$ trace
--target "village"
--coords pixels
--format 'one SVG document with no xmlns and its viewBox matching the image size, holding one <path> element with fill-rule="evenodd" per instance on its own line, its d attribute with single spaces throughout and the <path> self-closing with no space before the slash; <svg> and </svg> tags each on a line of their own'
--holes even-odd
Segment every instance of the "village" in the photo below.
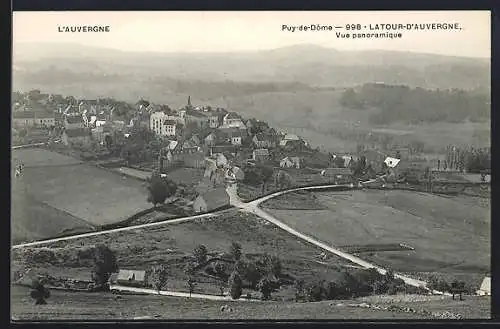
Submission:
<svg viewBox="0 0 500 329">
<path fill-rule="evenodd" d="M 236 198 L 244 202 L 251 202 L 276 192 L 304 187 L 341 186 L 390 190 L 403 189 L 441 194 L 488 195 L 490 190 L 489 149 L 476 149 L 452 145 L 442 157 L 430 159 L 424 157 L 419 149 L 406 144 L 382 148 L 378 145 L 359 145 L 358 152 L 326 152 L 312 146 L 301 136 L 271 127 L 265 122 L 250 118 L 225 108 L 193 105 L 188 95 L 185 107 L 176 110 L 141 99 L 134 105 L 112 99 L 80 100 L 60 95 L 45 94 L 35 90 L 25 94 L 17 93 L 13 106 L 12 138 L 14 147 L 37 145 L 50 151 L 62 154 L 120 175 L 125 179 L 136 179 L 152 186 L 155 177 L 169 187 L 163 197 L 154 197 L 154 188 L 150 188 L 148 200 L 155 207 L 126 215 L 128 219 L 100 226 L 101 230 L 148 223 L 159 219 L 180 218 L 197 214 L 217 214 L 224 218 L 237 215 L 230 209 L 235 206 L 231 188 L 235 187 Z M 109 278 L 113 289 L 143 289 L 150 287 L 149 278 L 151 269 L 140 266 L 124 266 Z M 198 262 L 198 268 L 211 275 L 219 270 L 211 268 L 211 262 L 235 262 L 230 257 L 205 251 L 203 259 Z M 61 280 L 49 275 L 44 278 L 53 287 L 70 286 L 89 291 L 86 280 Z M 397 245 L 368 247 L 369 251 L 410 250 L 415 248 L 401 244 Z M 295 194 L 288 201 L 281 199 L 277 203 L 304 203 L 302 196 Z M 490 294 L 486 278 L 479 290 L 473 285 L 476 294 Z M 161 216 L 143 221 L 142 215 L 151 212 L 162 212 Z M 13 164 L 18 167 L 17 177 L 22 179 L 24 163 L 19 162 Z M 172 296 L 191 296 L 194 291 L 191 286 L 188 292 L 174 292 Z M 434 288 L 448 291 L 442 280 L 434 283 Z M 29 257 L 21 253 L 18 257 L 23 265 Z M 230 273 L 223 272 L 221 277 L 225 283 Z M 117 194 L 111 183 L 110 190 L 102 193 Z M 124 203 L 132 204 L 138 200 L 128 199 Z M 327 255 L 323 253 L 318 259 L 324 260 Z M 134 197 L 146 199 L 145 194 Z"/>
<path fill-rule="evenodd" d="M 417 185 L 425 184 L 428 190 L 433 182 L 468 182 L 466 172 L 475 174 L 472 180 L 485 182 L 489 177 L 490 150 L 450 146 L 447 152 L 439 158 L 430 159 L 422 157 L 418 149 L 409 145 L 396 145 L 382 149 L 375 144 L 370 147 L 360 144 L 356 154 L 345 153 L 341 150 L 336 154 L 315 149 L 299 136 L 272 128 L 266 122 L 244 117 L 238 113 L 226 109 L 192 105 L 190 96 L 185 107 L 174 111 L 167 105 L 158 105 L 142 99 L 133 105 L 111 99 L 88 100 L 41 93 L 35 90 L 18 97 L 13 106 L 13 145 L 43 142 L 50 148 L 72 153 L 85 160 L 99 160 L 119 164 L 130 169 L 122 172 L 132 175 L 138 173 L 134 169 L 164 174 L 181 167 L 204 170 L 203 178 L 195 187 L 197 194 L 214 193 L 228 181 L 239 181 L 244 183 L 238 192 L 244 197 L 251 198 L 273 191 L 294 186 L 331 183 L 355 183 L 359 180 L 381 177 L 380 184 L 386 188 L 403 183 Z M 472 168 L 471 163 L 475 164 L 477 168 Z"/>
</svg>

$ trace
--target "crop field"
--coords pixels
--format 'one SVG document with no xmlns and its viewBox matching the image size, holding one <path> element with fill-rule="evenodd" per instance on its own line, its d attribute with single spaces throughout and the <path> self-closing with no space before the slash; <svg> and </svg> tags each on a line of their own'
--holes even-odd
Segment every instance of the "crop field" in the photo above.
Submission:
<svg viewBox="0 0 500 329">
<path fill-rule="evenodd" d="M 479 203 L 477 199 L 464 197 L 448 197 L 405 191 L 372 191 L 368 190 L 338 193 L 316 193 L 316 200 L 326 206 L 328 210 L 287 210 L 265 209 L 277 218 L 297 230 L 315 237 L 324 242 L 350 250 L 355 246 L 362 247 L 367 245 L 386 244 L 403 244 L 415 250 L 387 251 L 379 252 L 376 248 L 360 253 L 360 257 L 385 267 L 390 267 L 397 271 L 408 273 L 425 272 L 470 275 L 473 283 L 479 285 L 480 281 L 490 269 L 490 206 Z"/>
<path fill-rule="evenodd" d="M 341 301 L 308 303 L 278 302 L 242 302 L 201 300 L 192 298 L 178 298 L 150 295 L 121 295 L 119 299 L 114 294 L 98 293 L 80 293 L 53 290 L 50 297 L 47 301 L 47 305 L 35 306 L 29 295 L 30 289 L 25 287 L 17 286 L 12 286 L 11 295 L 11 316 L 17 320 L 110 320 L 114 319 L 129 320 L 142 318 L 159 320 L 164 319 L 186 320 L 191 319 L 350 319 L 354 320 L 379 319 L 401 320 L 406 319 L 423 319 L 427 318 L 417 314 L 393 312 L 386 310 L 381 310 L 349 307 L 345 306 L 356 301 Z M 446 311 L 462 314 L 465 318 L 474 319 L 490 318 L 490 298 L 467 297 L 464 301 L 452 300 L 449 296 L 447 300 L 425 301 L 405 303 L 415 309 L 423 309 L 433 312 L 441 312 Z M 222 305 L 228 305 L 234 311 L 230 312 L 221 312 Z M 387 300 L 377 301 L 377 305 L 384 306 L 392 305 Z"/>
<path fill-rule="evenodd" d="M 146 195 L 144 187 L 141 182 L 131 178 L 124 178 L 117 174 L 88 165 L 70 157 L 61 155 L 57 153 L 39 149 L 24 149 L 13 151 L 13 164 L 22 161 L 25 165 L 23 173 L 19 178 L 13 178 L 12 191 L 13 206 L 12 211 L 12 233 L 14 240 L 50 237 L 52 233 L 56 233 L 76 227 L 86 227 L 110 223 L 119 221 L 137 212 L 150 207 L 146 200 Z"/>
<path fill-rule="evenodd" d="M 202 244 L 206 246 L 210 254 L 217 255 L 227 252 L 233 241 L 241 244 L 243 254 L 250 258 L 267 253 L 280 257 L 284 272 L 289 277 L 301 278 L 306 281 L 315 281 L 321 278 L 333 280 L 339 275 L 339 268 L 349 263 L 332 255 L 321 263 L 316 260 L 322 251 L 314 246 L 298 241 L 294 236 L 271 225 L 252 214 L 246 214 L 234 210 L 219 216 L 207 219 L 123 232 L 113 233 L 108 235 L 89 237 L 70 241 L 53 243 L 39 248 L 31 248 L 24 250 L 14 250 L 12 268 L 14 272 L 29 267 L 32 273 L 46 273 L 54 276 L 89 277 L 93 265 L 85 260 L 76 263 L 68 260 L 78 258 L 79 252 L 96 244 L 104 243 L 116 252 L 119 267 L 123 269 L 147 270 L 151 266 L 158 263 L 166 264 L 169 274 L 166 290 L 179 291 L 187 291 L 185 267 L 197 245 Z M 219 294 L 219 286 L 216 280 L 199 273 L 197 292 L 213 294 Z M 293 289 L 285 289 L 272 295 L 278 298 L 293 298 Z M 31 252 L 51 253 L 55 256 L 43 256 L 30 257 Z"/>
</svg>

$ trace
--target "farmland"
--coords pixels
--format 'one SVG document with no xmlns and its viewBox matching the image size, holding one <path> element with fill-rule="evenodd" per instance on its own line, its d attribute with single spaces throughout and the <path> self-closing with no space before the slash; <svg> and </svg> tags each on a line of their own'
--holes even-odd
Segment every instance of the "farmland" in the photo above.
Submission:
<svg viewBox="0 0 500 329">
<path fill-rule="evenodd" d="M 445 197 L 423 193 L 415 193 L 407 191 L 372 191 L 368 190 L 339 193 L 316 193 L 316 200 L 328 208 L 327 210 L 291 210 L 265 209 L 270 213 L 291 227 L 325 242 L 352 252 L 365 245 L 390 244 L 405 244 L 415 250 L 389 251 L 380 251 L 374 250 L 360 253 L 360 257 L 385 267 L 390 267 L 397 271 L 416 274 L 431 273 L 466 276 L 470 284 L 478 286 L 485 273 L 489 272 L 490 262 L 490 205 L 478 203 L 476 199 L 464 197 Z"/>
<path fill-rule="evenodd" d="M 20 320 L 109 320 L 113 319 L 130 320 L 136 317 L 144 317 L 157 320 L 166 319 L 303 319 L 350 319 L 354 320 L 379 319 L 418 319 L 427 318 L 420 315 L 372 309 L 347 307 L 346 304 L 354 301 L 343 301 L 308 303 L 258 302 L 238 302 L 210 301 L 185 298 L 172 298 L 150 295 L 123 295 L 118 299 L 116 295 L 101 293 L 77 293 L 53 290 L 46 306 L 40 307 L 35 307 L 29 295 L 30 289 L 13 285 L 11 293 L 12 316 Z M 404 303 L 417 310 L 424 309 L 433 312 L 441 312 L 446 311 L 460 313 L 466 318 L 473 319 L 490 318 L 490 298 L 466 297 L 465 301 L 451 300 L 452 299 L 411 302 Z M 233 312 L 220 312 L 221 305 L 227 305 L 233 308 Z M 390 302 L 383 300 L 376 303 L 381 306 L 391 306 Z"/>
<path fill-rule="evenodd" d="M 204 244 L 211 255 L 217 256 L 228 251 L 232 241 L 241 243 L 243 252 L 250 260 L 265 253 L 274 254 L 280 257 L 284 272 L 289 278 L 298 277 L 308 281 L 313 281 L 321 278 L 333 280 L 339 273 L 339 267 L 348 263 L 332 255 L 321 263 L 315 260 L 322 250 L 296 240 L 292 235 L 270 225 L 254 215 L 231 211 L 223 215 L 209 219 L 200 220 L 147 229 L 142 229 L 80 239 L 73 241 L 53 243 L 41 248 L 31 248 L 13 251 L 12 271 L 22 270 L 27 267 L 31 268 L 32 273 L 46 273 L 54 276 L 85 277 L 89 278 L 92 264 L 85 260 L 73 261 L 85 249 L 100 243 L 105 243 L 116 252 L 119 267 L 123 269 L 146 269 L 150 266 L 159 263 L 165 263 L 169 272 L 169 276 L 166 289 L 176 291 L 187 291 L 185 267 L 197 245 Z M 219 294 L 219 282 L 212 277 L 207 277 L 202 270 L 196 277 L 198 282 L 197 292 L 213 294 Z M 281 290 L 272 296 L 289 299 L 293 296 L 293 287 Z M 40 256 L 32 257 L 28 254 L 38 251 L 55 255 L 48 258 Z"/>
<path fill-rule="evenodd" d="M 12 234 L 14 240 L 41 238 L 46 238 L 58 233 L 73 228 L 86 228 L 119 221 L 137 212 L 150 207 L 146 200 L 145 190 L 143 184 L 135 179 L 121 177 L 120 175 L 85 164 L 73 158 L 45 150 L 36 149 L 13 150 L 13 164 L 22 161 L 25 165 L 23 173 L 20 177 L 13 180 L 12 191 L 13 206 L 12 211 Z"/>
</svg>

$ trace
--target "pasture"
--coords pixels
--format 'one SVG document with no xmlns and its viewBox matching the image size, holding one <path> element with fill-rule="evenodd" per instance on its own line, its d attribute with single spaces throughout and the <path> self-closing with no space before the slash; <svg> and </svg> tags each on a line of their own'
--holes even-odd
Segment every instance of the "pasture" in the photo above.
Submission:
<svg viewBox="0 0 500 329">
<path fill-rule="evenodd" d="M 292 235 L 271 225 L 254 215 L 233 210 L 219 216 L 206 219 L 130 231 L 120 232 L 68 241 L 57 242 L 38 248 L 27 248 L 28 251 L 14 250 L 12 256 L 12 270 L 21 270 L 27 266 L 32 269 L 32 273 L 47 273 L 54 276 L 89 277 L 93 265 L 83 260 L 76 264 L 68 260 L 75 259 L 81 250 L 103 242 L 116 252 L 119 267 L 123 269 L 147 269 L 154 264 L 161 263 L 166 265 L 169 273 L 166 290 L 187 291 L 185 267 L 196 246 L 202 244 L 206 246 L 210 254 L 217 255 L 228 252 L 232 241 L 241 243 L 243 255 L 250 258 L 266 253 L 277 255 L 281 260 L 284 274 L 303 279 L 308 283 L 319 279 L 334 280 L 339 274 L 339 268 L 350 263 L 332 255 L 318 263 L 317 259 L 322 250 L 298 240 Z M 197 292 L 213 294 L 218 294 L 220 283 L 216 278 L 205 276 L 202 271 L 195 276 L 198 283 Z M 41 257 L 27 256 L 32 251 L 43 250 L 53 252 L 57 261 L 48 262 Z M 294 295 L 293 286 L 272 294 L 277 298 L 292 299 Z"/>
<path fill-rule="evenodd" d="M 12 213 L 13 239 L 50 237 L 54 233 L 69 229 L 74 226 L 79 227 L 88 227 L 117 222 L 135 213 L 150 207 L 146 200 L 146 193 L 143 184 L 135 179 L 122 177 L 117 174 L 83 163 L 73 158 L 45 150 L 37 149 L 13 150 L 13 164 L 22 161 L 25 165 L 23 173 L 20 177 L 13 179 L 12 190 L 12 197 L 15 202 Z M 69 218 L 67 222 L 62 218 Z"/>
<path fill-rule="evenodd" d="M 349 250 L 356 246 L 383 244 L 405 244 L 415 250 L 383 251 L 372 250 L 360 253 L 360 257 L 385 267 L 390 267 L 397 271 L 408 273 L 425 272 L 470 275 L 475 285 L 490 269 L 490 208 L 488 204 L 480 204 L 475 198 L 459 197 L 447 197 L 407 191 L 378 191 L 368 190 L 337 193 L 315 193 L 317 197 L 315 201 L 320 202 L 329 209 L 323 210 L 289 210 L 265 209 L 277 218 L 300 232 L 313 236 L 326 243 Z"/>
<path fill-rule="evenodd" d="M 11 286 L 11 317 L 21 320 L 131 320 L 137 317 L 159 320 L 166 319 L 174 320 L 207 319 L 234 319 L 343 319 L 359 320 L 376 319 L 400 320 L 407 319 L 433 319 L 417 314 L 393 312 L 386 310 L 382 310 L 348 307 L 347 304 L 361 301 L 342 301 L 307 303 L 279 302 L 246 302 L 216 301 L 148 295 L 121 295 L 119 299 L 113 294 L 99 293 L 71 292 L 52 290 L 51 296 L 47 301 L 47 305 L 35 306 L 29 295 L 31 289 L 21 286 Z M 482 319 L 490 317 L 490 298 L 482 298 L 468 297 L 465 301 L 451 300 L 422 301 L 404 304 L 418 310 L 427 310 L 431 312 L 438 312 L 449 311 L 461 314 L 466 318 L 473 319 Z M 232 308 L 233 312 L 221 312 L 220 307 L 226 304 Z M 378 301 L 377 305 L 388 307 L 391 303 Z"/>
</svg>

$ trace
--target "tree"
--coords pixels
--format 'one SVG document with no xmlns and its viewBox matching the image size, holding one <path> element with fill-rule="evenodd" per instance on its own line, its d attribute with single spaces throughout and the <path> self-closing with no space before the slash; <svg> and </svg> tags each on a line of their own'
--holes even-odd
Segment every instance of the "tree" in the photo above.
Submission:
<svg viewBox="0 0 500 329">
<path fill-rule="evenodd" d="M 355 109 L 359 109 L 363 108 L 363 105 L 353 88 L 348 88 L 343 92 L 339 101 L 339 102 L 342 106 Z"/>
<path fill-rule="evenodd" d="M 194 250 L 193 254 L 197 263 L 201 265 L 206 263 L 208 258 L 208 251 L 205 245 L 198 245 Z"/>
<path fill-rule="evenodd" d="M 188 275 L 189 275 L 193 274 L 196 268 L 196 264 L 194 262 L 190 261 L 185 265 L 184 270 L 184 272 Z"/>
<path fill-rule="evenodd" d="M 168 277 L 168 272 L 165 266 L 161 265 L 156 265 L 158 266 L 153 266 L 149 275 L 149 280 L 153 288 L 159 293 L 166 285 Z"/>
<path fill-rule="evenodd" d="M 343 168 L 345 167 L 345 163 L 343 158 L 339 156 L 335 157 L 335 158 L 333 162 L 334 167 L 339 168 Z"/>
<path fill-rule="evenodd" d="M 93 281 L 95 282 L 97 289 L 106 290 L 110 287 L 107 285 L 111 274 L 118 271 L 118 266 L 116 257 L 114 252 L 110 248 L 105 245 L 99 245 L 94 248 L 93 255 L 94 266 L 92 274 Z"/>
<path fill-rule="evenodd" d="M 295 282 L 294 286 L 295 288 L 295 300 L 296 302 L 304 300 L 306 296 L 306 290 L 305 283 L 303 279 L 296 279 Z"/>
<path fill-rule="evenodd" d="M 455 295 L 458 294 L 461 301 L 463 300 L 463 294 L 465 291 L 465 282 L 455 280 L 451 283 L 449 291 L 452 295 L 452 298 L 455 299 Z"/>
<path fill-rule="evenodd" d="M 264 274 L 265 269 L 264 271 L 256 262 L 251 261 L 246 264 L 245 269 L 243 273 L 239 272 L 250 284 L 253 289 L 256 289 L 258 283 L 261 278 Z"/>
<path fill-rule="evenodd" d="M 229 253 L 235 261 L 239 261 L 241 259 L 242 253 L 242 245 L 236 242 L 232 242 Z"/>
<path fill-rule="evenodd" d="M 228 284 L 230 288 L 230 294 L 233 300 L 234 299 L 238 299 L 241 297 L 242 291 L 242 281 L 240 276 L 237 271 L 233 271 L 228 281 Z"/>
<path fill-rule="evenodd" d="M 272 283 L 268 278 L 264 277 L 259 282 L 257 286 L 257 289 L 261 292 L 262 296 L 262 300 L 269 300 L 272 290 Z"/>
<path fill-rule="evenodd" d="M 218 276 L 218 277 L 222 277 L 225 276 L 227 268 L 225 263 L 224 263 L 220 261 L 216 261 L 213 266 L 213 268 L 214 274 Z"/>
<path fill-rule="evenodd" d="M 32 284 L 31 298 L 35 299 L 35 305 L 43 305 L 47 304 L 46 299 L 50 298 L 50 291 L 44 286 L 43 282 L 42 282 L 38 280 L 34 280 Z"/>
<path fill-rule="evenodd" d="M 160 204 L 163 204 L 168 197 L 175 194 L 177 187 L 174 183 L 167 179 L 163 179 L 158 172 L 154 172 L 149 180 L 147 188 L 148 190 L 148 197 L 147 201 L 151 203 L 156 207 Z"/>
<path fill-rule="evenodd" d="M 189 290 L 190 298 L 192 294 L 193 293 L 197 284 L 195 280 L 191 277 L 189 277 L 187 281 L 187 286 Z"/>
<path fill-rule="evenodd" d="M 331 281 L 327 283 L 325 289 L 326 297 L 328 300 L 332 300 L 337 298 L 339 295 L 339 289 L 338 285 L 334 282 Z"/>
<path fill-rule="evenodd" d="M 278 256 L 274 255 L 264 254 L 260 262 L 264 267 L 264 273 L 272 275 L 278 278 L 281 276 L 282 267 L 281 262 Z"/>
</svg>

